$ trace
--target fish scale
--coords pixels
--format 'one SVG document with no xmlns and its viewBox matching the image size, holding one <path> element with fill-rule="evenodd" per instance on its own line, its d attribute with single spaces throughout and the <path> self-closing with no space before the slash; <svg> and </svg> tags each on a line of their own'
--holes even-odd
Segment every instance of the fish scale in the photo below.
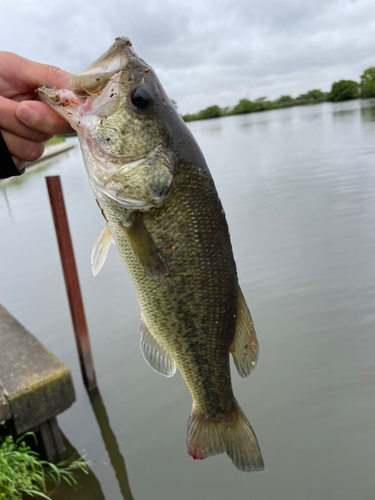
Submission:
<svg viewBox="0 0 375 500">
<path fill-rule="evenodd" d="M 211 175 L 199 147 L 166 94 L 151 67 L 136 55 L 129 40 L 124 37 L 118 39 L 106 53 L 81 73 L 71 77 L 70 86 L 74 91 L 41 88 L 39 96 L 68 120 L 77 131 L 90 184 L 107 223 L 92 252 L 93 273 L 97 274 L 105 261 L 110 243 L 114 242 L 134 285 L 141 309 L 141 351 L 148 364 L 163 375 L 172 376 L 179 369 L 192 395 L 193 407 L 188 423 L 187 446 L 189 455 L 200 460 L 225 451 L 239 470 L 248 471 L 263 469 L 263 460 L 255 434 L 233 395 L 230 373 L 229 352 L 232 356 L 240 376 L 248 376 L 255 366 L 258 355 L 258 345 L 252 319 L 239 285 L 226 218 Z"/>
<path fill-rule="evenodd" d="M 145 273 L 130 248 L 117 221 L 116 209 L 97 193 L 98 200 L 105 213 L 121 256 L 135 286 L 142 310 L 153 333 L 167 348 L 176 362 L 191 391 L 196 407 L 208 416 L 226 415 L 232 413 L 234 399 L 229 374 L 229 347 L 233 339 L 235 328 L 235 313 L 237 309 L 237 275 L 226 223 L 220 201 L 212 187 L 209 179 L 204 179 L 201 173 L 192 175 L 191 168 L 181 165 L 177 169 L 174 193 L 164 207 L 152 211 L 146 215 L 143 222 L 153 238 L 161 254 L 168 264 L 174 257 L 172 247 L 182 248 L 173 265 L 169 266 L 169 273 L 164 279 L 156 281 Z M 185 228 L 184 234 L 178 233 L 180 218 Z M 176 233 L 169 230 L 171 221 L 175 223 Z M 182 209 L 185 200 L 190 206 L 189 210 Z M 209 373 L 202 376 L 205 366 L 209 366 Z M 212 192 L 210 197 L 205 196 L 208 190 Z M 213 271 L 213 262 L 217 263 Z"/>
</svg>

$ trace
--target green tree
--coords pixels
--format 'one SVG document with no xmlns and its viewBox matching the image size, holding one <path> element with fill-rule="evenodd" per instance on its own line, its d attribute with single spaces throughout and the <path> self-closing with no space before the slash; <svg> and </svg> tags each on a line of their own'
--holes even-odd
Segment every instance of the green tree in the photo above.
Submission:
<svg viewBox="0 0 375 500">
<path fill-rule="evenodd" d="M 198 120 L 198 114 L 188 114 L 184 115 L 181 115 L 183 120 L 186 122 Z"/>
<path fill-rule="evenodd" d="M 375 67 L 371 67 L 367 69 L 366 69 L 362 75 L 361 76 L 361 84 L 360 82 L 361 90 L 361 97 L 364 98 L 375 97 Z"/>
<path fill-rule="evenodd" d="M 232 113 L 233 114 L 249 113 L 255 111 L 256 107 L 255 103 L 245 98 L 240 100 L 238 104 L 233 108 Z"/>
<path fill-rule="evenodd" d="M 251 101 L 245 98 L 240 100 L 238 104 L 232 110 L 231 114 L 238 114 L 262 111 L 275 108 L 275 104 L 271 101 L 268 101 L 266 97 L 259 97 L 255 101 Z"/>
<path fill-rule="evenodd" d="M 266 110 L 268 106 L 268 102 L 266 97 L 258 97 L 254 102 L 255 111 L 261 111 Z"/>
<path fill-rule="evenodd" d="M 283 95 L 275 101 L 275 105 L 278 107 L 290 106 L 291 105 L 294 103 L 294 99 L 289 95 Z"/>
<path fill-rule="evenodd" d="M 342 80 L 333 83 L 330 94 L 329 99 L 334 102 L 338 102 L 358 98 L 359 95 L 358 90 L 360 85 L 356 82 L 351 80 Z"/>
<path fill-rule="evenodd" d="M 213 105 L 203 110 L 198 113 L 198 119 L 204 119 L 215 118 L 221 116 L 221 111 L 219 106 L 217 105 Z"/>
<path fill-rule="evenodd" d="M 296 100 L 299 103 L 304 103 L 321 102 L 325 100 L 326 98 L 326 93 L 324 93 L 320 90 L 318 89 L 314 89 L 309 91 L 305 94 L 302 94 L 297 97 Z"/>
</svg>

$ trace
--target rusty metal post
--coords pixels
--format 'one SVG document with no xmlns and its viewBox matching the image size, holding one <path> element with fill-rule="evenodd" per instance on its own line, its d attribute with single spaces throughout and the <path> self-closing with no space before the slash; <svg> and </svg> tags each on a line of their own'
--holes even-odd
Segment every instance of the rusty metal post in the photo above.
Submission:
<svg viewBox="0 0 375 500">
<path fill-rule="evenodd" d="M 61 185 L 60 176 L 47 176 L 46 180 L 54 222 L 58 243 L 67 292 L 72 319 L 83 379 L 86 387 L 89 391 L 95 389 L 97 386 L 93 360 L 80 287 L 72 243 Z"/>
</svg>

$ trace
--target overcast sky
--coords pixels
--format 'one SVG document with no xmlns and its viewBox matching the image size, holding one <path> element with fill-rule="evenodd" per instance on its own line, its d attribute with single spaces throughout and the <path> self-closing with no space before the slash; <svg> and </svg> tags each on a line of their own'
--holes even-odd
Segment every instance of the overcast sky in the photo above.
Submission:
<svg viewBox="0 0 375 500">
<path fill-rule="evenodd" d="M 264 95 L 273 100 L 283 94 L 295 96 L 315 88 L 329 92 L 332 82 L 342 79 L 358 80 L 363 70 L 375 64 L 375 0 L 135 0 L 64 0 L 57 2 L 34 0 L 0 0 L 0 49 L 14 52 L 36 61 L 56 65 L 70 72 L 80 71 L 107 50 L 117 36 L 126 36 L 130 38 L 137 54 L 155 69 L 169 96 L 177 101 L 180 113 L 195 112 L 215 103 L 221 106 L 235 105 L 242 97 L 255 99 Z"/>
</svg>

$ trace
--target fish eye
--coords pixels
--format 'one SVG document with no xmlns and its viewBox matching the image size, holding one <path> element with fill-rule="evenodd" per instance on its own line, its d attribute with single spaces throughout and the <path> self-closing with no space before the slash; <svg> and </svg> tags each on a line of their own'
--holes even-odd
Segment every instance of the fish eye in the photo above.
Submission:
<svg viewBox="0 0 375 500">
<path fill-rule="evenodd" d="M 147 88 L 143 87 L 136 87 L 131 94 L 131 101 L 134 106 L 139 109 L 143 110 L 149 107 L 150 103 L 151 103 L 152 99 L 151 93 L 149 92 Z"/>
</svg>

